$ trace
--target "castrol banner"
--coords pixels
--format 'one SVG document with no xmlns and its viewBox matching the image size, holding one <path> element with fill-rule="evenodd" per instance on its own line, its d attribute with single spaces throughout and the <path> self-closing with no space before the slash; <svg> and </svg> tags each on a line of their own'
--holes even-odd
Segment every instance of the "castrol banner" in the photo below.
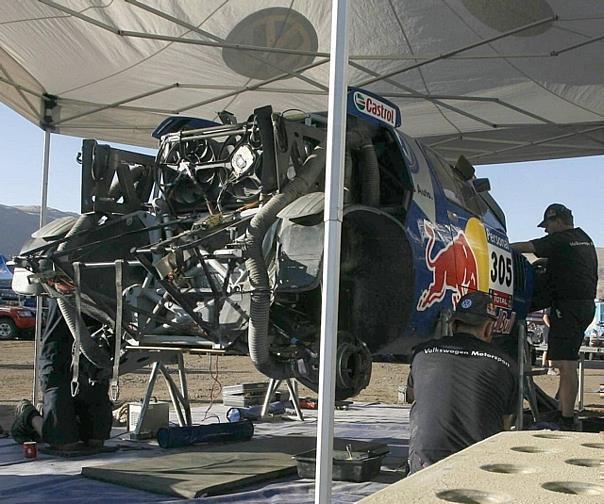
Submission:
<svg viewBox="0 0 604 504">
<path fill-rule="evenodd" d="M 396 105 L 389 101 L 375 94 L 356 88 L 349 88 L 348 97 L 348 113 L 354 115 L 370 122 L 384 124 L 391 127 L 399 127 L 401 124 L 401 118 L 400 111 Z"/>
</svg>

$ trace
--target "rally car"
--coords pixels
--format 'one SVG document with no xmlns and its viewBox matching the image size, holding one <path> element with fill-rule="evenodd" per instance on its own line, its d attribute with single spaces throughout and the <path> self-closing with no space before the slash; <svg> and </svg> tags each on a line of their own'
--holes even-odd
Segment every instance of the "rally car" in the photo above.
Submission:
<svg viewBox="0 0 604 504">
<path fill-rule="evenodd" d="M 182 117 L 170 118 L 156 129 L 160 147 L 156 158 L 115 149 L 85 139 L 82 152 L 82 216 L 51 222 L 26 244 L 17 259 L 17 275 L 29 275 L 27 294 L 43 293 L 55 298 L 83 353 L 100 368 L 110 369 L 117 354 L 121 372 L 148 363 L 138 351 L 134 360 L 125 346 L 199 346 L 249 354 L 258 370 L 275 379 L 295 378 L 316 391 L 318 382 L 325 163 L 327 114 L 295 110 L 279 113 L 266 106 L 257 109 L 242 123 L 226 112 L 220 114 L 221 123 Z M 369 383 L 373 354 L 408 354 L 417 343 L 448 332 L 448 317 L 461 296 L 472 289 L 491 293 L 497 316 L 495 331 L 500 336 L 509 335 L 526 313 L 531 284 L 529 264 L 510 249 L 503 212 L 489 194 L 489 180 L 476 178 L 473 166 L 463 157 L 452 167 L 430 148 L 400 132 L 401 116 L 395 104 L 361 89 L 350 89 L 348 98 L 337 361 L 337 399 L 355 395 Z"/>
</svg>

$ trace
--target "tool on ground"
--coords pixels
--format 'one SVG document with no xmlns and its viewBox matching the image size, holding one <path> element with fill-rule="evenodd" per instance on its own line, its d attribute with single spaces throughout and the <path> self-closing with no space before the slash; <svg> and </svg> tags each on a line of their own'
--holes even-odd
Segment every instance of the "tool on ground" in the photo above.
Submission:
<svg viewBox="0 0 604 504">
<path fill-rule="evenodd" d="M 157 436 L 158 443 L 163 448 L 174 448 L 188 446 L 197 443 L 244 441 L 251 439 L 254 432 L 254 428 L 252 422 L 248 420 L 230 423 L 218 423 L 188 427 L 172 427 L 159 429 Z"/>
</svg>

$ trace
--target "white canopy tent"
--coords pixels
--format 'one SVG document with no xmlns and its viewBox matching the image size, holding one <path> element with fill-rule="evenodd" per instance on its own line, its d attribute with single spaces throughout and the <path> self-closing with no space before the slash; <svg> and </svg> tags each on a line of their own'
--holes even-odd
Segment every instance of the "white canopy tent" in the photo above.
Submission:
<svg viewBox="0 0 604 504">
<path fill-rule="evenodd" d="M 30 120 L 51 126 L 53 132 L 147 146 L 156 144 L 149 134 L 166 114 L 181 114 L 212 119 L 225 108 L 244 120 L 256 105 L 271 104 L 276 109 L 325 110 L 327 106 L 331 4 L 324 0 L 23 0 L 0 2 L 0 100 Z M 395 102 L 402 109 L 403 129 L 409 134 L 423 139 L 450 160 L 462 152 L 475 164 L 600 154 L 604 146 L 604 50 L 604 4 L 596 0 L 351 0 L 350 7 L 350 60 L 348 70 L 350 85 L 365 87 Z M 44 118 L 43 94 L 51 95 L 49 103 L 58 103 L 51 117 Z"/>
<path fill-rule="evenodd" d="M 337 301 L 337 273 L 341 211 L 340 153 L 345 116 L 343 112 L 345 84 L 366 88 L 392 100 L 401 108 L 405 132 L 420 138 L 452 161 L 462 152 L 475 163 L 504 162 L 602 154 L 604 150 L 604 82 L 603 75 L 604 5 L 596 0 L 430 0 L 334 0 L 332 4 L 322 0 L 205 0 L 201 3 L 184 0 L 28 0 L 9 2 L 0 3 L 0 100 L 47 131 L 52 132 L 145 146 L 156 143 L 149 134 L 165 116 L 177 114 L 214 119 L 220 110 L 227 110 L 245 119 L 256 106 L 269 104 L 279 111 L 295 108 L 307 111 L 326 110 L 328 94 L 330 116 L 328 150 L 334 161 L 326 208 L 326 260 L 336 271 L 325 268 L 322 334 L 321 405 L 333 403 L 333 374 L 329 368 L 337 319 L 332 308 Z M 331 443 L 319 443 L 316 502 L 329 501 Z M 328 440 L 333 431 L 331 407 L 322 408 L 320 440 Z"/>
</svg>

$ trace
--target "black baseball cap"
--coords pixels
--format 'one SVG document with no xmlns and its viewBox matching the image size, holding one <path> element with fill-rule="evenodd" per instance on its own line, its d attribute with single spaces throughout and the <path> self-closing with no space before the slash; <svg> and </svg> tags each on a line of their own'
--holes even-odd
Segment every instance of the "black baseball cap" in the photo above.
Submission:
<svg viewBox="0 0 604 504">
<path fill-rule="evenodd" d="M 490 296 L 484 292 L 478 291 L 472 291 L 461 297 L 452 316 L 452 321 L 458 320 L 469 325 L 479 325 L 483 323 L 488 319 L 492 320 L 496 319 L 494 308 L 492 304 L 492 300 Z"/>
<path fill-rule="evenodd" d="M 538 226 L 544 228 L 547 220 L 559 217 L 568 217 L 572 218 L 572 211 L 562 204 L 557 203 L 553 203 L 546 208 L 542 222 L 539 223 Z"/>
</svg>

